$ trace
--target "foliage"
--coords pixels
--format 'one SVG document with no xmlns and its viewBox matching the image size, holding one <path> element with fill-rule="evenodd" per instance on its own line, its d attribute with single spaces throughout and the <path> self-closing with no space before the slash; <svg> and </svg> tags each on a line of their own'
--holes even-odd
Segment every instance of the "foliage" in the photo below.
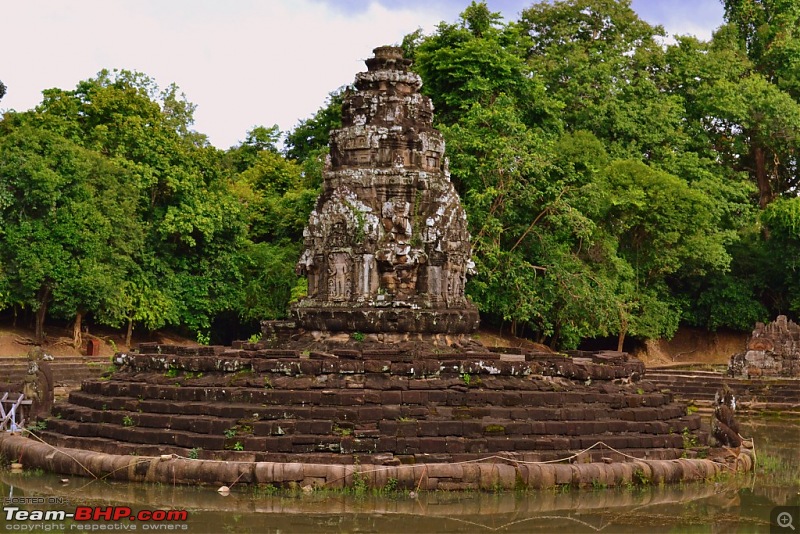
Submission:
<svg viewBox="0 0 800 534">
<path fill-rule="evenodd" d="M 768 257 L 773 261 L 772 277 L 769 281 L 769 286 L 780 299 L 775 302 L 780 311 L 800 315 L 800 197 L 777 200 L 766 208 L 762 215 L 762 219 L 768 231 L 765 245 L 768 251 Z"/>
</svg>

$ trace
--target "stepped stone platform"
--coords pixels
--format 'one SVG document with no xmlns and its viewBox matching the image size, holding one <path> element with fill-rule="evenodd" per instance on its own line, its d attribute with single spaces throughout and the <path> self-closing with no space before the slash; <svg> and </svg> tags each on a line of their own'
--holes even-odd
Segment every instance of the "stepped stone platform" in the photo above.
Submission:
<svg viewBox="0 0 800 534">
<path fill-rule="evenodd" d="M 422 349 L 416 344 L 393 346 L 355 342 L 336 348 L 317 346 L 312 350 L 266 348 L 265 344 L 236 343 L 233 347 L 180 347 L 142 343 L 138 353 L 119 353 L 114 360 L 120 369 L 107 379 L 89 379 L 63 403 L 57 404 L 41 436 L 51 445 L 111 453 L 149 455 L 172 454 L 210 459 L 341 464 L 364 463 L 379 465 L 469 461 L 497 454 L 522 460 L 543 461 L 563 458 L 601 442 L 625 454 L 642 458 L 667 459 L 696 454 L 684 447 L 688 432 L 696 444 L 708 440 L 697 415 L 687 415 L 686 408 L 649 381 L 639 379 L 646 371 L 642 362 L 624 353 L 604 352 L 575 357 L 522 350 L 470 350 Z M 623 458 L 614 451 L 595 449 L 584 454 L 586 459 Z"/>
<path fill-rule="evenodd" d="M 697 406 L 706 408 L 712 406 L 715 394 L 725 383 L 733 390 L 736 400 L 737 412 L 800 412 L 800 379 L 782 378 L 735 378 L 723 372 L 691 369 L 672 369 L 648 369 L 647 376 L 649 380 L 663 390 L 669 390 L 680 402 L 690 402 Z"/>
</svg>

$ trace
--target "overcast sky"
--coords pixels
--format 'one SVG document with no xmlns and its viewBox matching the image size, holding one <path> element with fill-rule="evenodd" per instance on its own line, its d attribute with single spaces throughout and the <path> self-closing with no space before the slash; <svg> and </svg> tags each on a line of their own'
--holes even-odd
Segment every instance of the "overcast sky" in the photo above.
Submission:
<svg viewBox="0 0 800 534">
<path fill-rule="evenodd" d="M 405 35 L 419 28 L 430 33 L 439 21 L 455 22 L 470 0 L 3 0 L 0 12 L 3 23 L 0 32 L 0 76 L 8 92 L 0 102 L 0 111 L 29 109 L 40 103 L 42 90 L 50 88 L 74 89 L 78 82 L 92 77 L 103 68 L 137 70 L 154 78 L 162 88 L 174 82 L 196 106 L 194 129 L 208 136 L 212 144 L 222 149 L 237 144 L 253 126 L 277 124 L 284 132 L 323 106 L 327 93 L 353 81 L 355 73 L 365 69 L 363 62 L 376 46 L 399 43 Z M 722 21 L 723 11 L 720 0 L 633 0 L 632 6 L 646 22 L 663 25 L 670 35 L 692 34 L 707 40 Z M 535 0 L 488 0 L 489 9 L 501 12 L 507 20 L 516 20 L 521 11 Z"/>
</svg>

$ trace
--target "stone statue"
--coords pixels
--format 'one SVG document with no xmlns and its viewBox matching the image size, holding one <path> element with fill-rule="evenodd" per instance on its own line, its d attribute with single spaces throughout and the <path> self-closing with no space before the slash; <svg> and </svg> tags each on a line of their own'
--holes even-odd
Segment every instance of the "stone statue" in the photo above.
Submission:
<svg viewBox="0 0 800 534">
<path fill-rule="evenodd" d="M 740 447 L 743 442 L 739 434 L 739 425 L 734 416 L 736 405 L 736 401 L 733 392 L 727 384 L 724 384 L 722 388 L 716 392 L 714 402 L 714 413 L 712 421 L 712 434 L 720 445 L 731 447 Z"/>
</svg>

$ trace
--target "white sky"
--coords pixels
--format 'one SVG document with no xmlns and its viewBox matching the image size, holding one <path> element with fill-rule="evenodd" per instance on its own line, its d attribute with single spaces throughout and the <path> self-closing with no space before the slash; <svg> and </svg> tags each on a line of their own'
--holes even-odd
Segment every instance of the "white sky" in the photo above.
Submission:
<svg viewBox="0 0 800 534">
<path fill-rule="evenodd" d="M 363 62 L 378 45 L 399 43 L 405 35 L 419 28 L 430 33 L 440 21 L 455 22 L 470 0 L 1 0 L 0 5 L 0 78 L 9 90 L 0 103 L 0 110 L 27 110 L 40 103 L 42 90 L 55 87 L 69 90 L 104 68 L 136 70 L 153 77 L 161 87 L 176 83 L 196 107 L 194 129 L 207 135 L 213 145 L 225 149 L 240 142 L 252 126 L 277 124 L 285 132 L 321 108 L 328 93 L 352 81 L 356 73 L 365 69 Z M 723 20 L 720 0 L 633 0 L 633 8 L 649 23 L 663 25 L 670 34 L 693 34 L 707 40 Z M 512 20 L 535 0 L 488 0 L 489 8 Z"/>
</svg>

